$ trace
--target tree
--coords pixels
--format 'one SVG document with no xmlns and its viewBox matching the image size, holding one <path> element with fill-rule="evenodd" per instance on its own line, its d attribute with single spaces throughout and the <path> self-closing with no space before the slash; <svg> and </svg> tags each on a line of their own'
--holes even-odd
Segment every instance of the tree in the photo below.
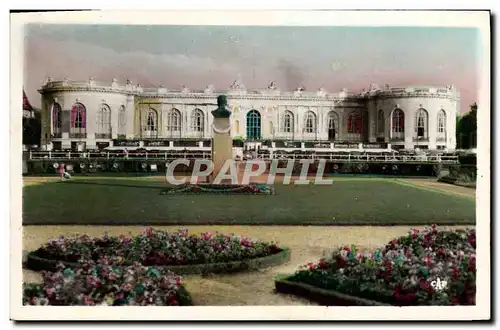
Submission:
<svg viewBox="0 0 500 330">
<path fill-rule="evenodd" d="M 28 145 L 40 145 L 41 141 L 41 116 L 40 111 L 34 109 L 34 117 L 23 117 L 23 144 Z"/>
<path fill-rule="evenodd" d="M 460 149 L 468 149 L 475 148 L 477 144 L 477 111 L 478 107 L 476 103 L 475 103 L 470 106 L 471 111 L 461 117 L 457 122 L 456 132 L 457 146 Z"/>
</svg>

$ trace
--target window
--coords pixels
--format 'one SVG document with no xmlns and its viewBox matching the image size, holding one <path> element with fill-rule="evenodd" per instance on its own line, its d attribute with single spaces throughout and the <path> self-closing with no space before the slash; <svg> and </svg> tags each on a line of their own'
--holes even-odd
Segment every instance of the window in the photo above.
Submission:
<svg viewBox="0 0 500 330">
<path fill-rule="evenodd" d="M 80 103 L 76 103 L 72 108 L 71 111 L 71 116 L 70 120 L 71 126 L 71 133 L 80 133 L 82 134 L 86 132 L 86 109 L 84 105 Z"/>
<path fill-rule="evenodd" d="M 357 112 L 351 112 L 348 116 L 347 129 L 348 133 L 352 134 L 353 133 L 358 134 L 362 134 L 362 120 L 361 115 Z"/>
<path fill-rule="evenodd" d="M 204 115 L 201 109 L 195 109 L 192 114 L 192 130 L 196 132 L 203 132 L 204 130 Z"/>
<path fill-rule="evenodd" d="M 381 136 L 385 135 L 385 119 L 384 112 L 383 110 L 379 110 L 377 119 L 378 131 L 379 136 Z"/>
<path fill-rule="evenodd" d="M 174 108 L 168 113 L 167 120 L 167 131 L 172 132 L 180 132 L 181 130 L 181 114 L 179 110 Z"/>
<path fill-rule="evenodd" d="M 55 134 L 61 133 L 62 123 L 62 111 L 61 107 L 58 103 L 54 103 L 52 108 L 53 128 L 53 133 L 57 133 Z"/>
<path fill-rule="evenodd" d="M 283 124 L 282 131 L 286 133 L 292 133 L 294 130 L 294 124 L 293 115 L 291 111 L 286 110 L 283 116 Z"/>
<path fill-rule="evenodd" d="M 393 111 L 392 118 L 392 132 L 395 133 L 404 133 L 405 118 L 404 113 L 401 109 L 396 109 Z"/>
<path fill-rule="evenodd" d="M 334 129 L 337 131 L 338 131 L 339 123 L 339 117 L 337 113 L 333 111 L 330 111 L 328 114 L 328 129 Z"/>
<path fill-rule="evenodd" d="M 123 135 L 127 134 L 126 133 L 126 109 L 124 105 L 122 105 L 119 110 L 118 119 L 118 134 Z"/>
<path fill-rule="evenodd" d="M 261 138 L 261 116 L 259 112 L 255 110 L 252 110 L 248 112 L 247 117 L 247 139 L 250 140 L 260 140 Z"/>
<path fill-rule="evenodd" d="M 438 113 L 437 121 L 438 125 L 437 124 L 438 133 L 445 133 L 446 129 L 446 114 L 444 110 L 440 110 Z"/>
<path fill-rule="evenodd" d="M 157 113 L 155 109 L 149 108 L 151 109 L 146 110 L 145 113 L 144 119 L 143 136 L 147 138 L 153 138 L 157 136 L 157 130 L 158 132 L 157 126 L 158 120 Z"/>
<path fill-rule="evenodd" d="M 101 104 L 101 106 L 98 113 L 97 114 L 97 134 L 102 135 L 110 135 L 111 133 L 111 112 L 110 107 L 106 104 Z"/>
<path fill-rule="evenodd" d="M 328 114 L 328 140 L 330 141 L 334 141 L 339 131 L 339 117 L 337 113 L 331 110 Z"/>
<path fill-rule="evenodd" d="M 155 131 L 157 130 L 156 125 L 156 112 L 152 110 L 151 109 L 148 113 L 147 122 L 146 126 L 148 131 Z"/>
<path fill-rule="evenodd" d="M 316 116 L 314 112 L 308 111 L 305 116 L 305 132 L 308 133 L 315 133 L 316 131 Z"/>
<path fill-rule="evenodd" d="M 427 138 L 428 128 L 428 114 L 426 110 L 424 109 L 419 109 L 416 114 L 415 127 L 416 136 L 418 139 L 423 138 Z"/>
</svg>

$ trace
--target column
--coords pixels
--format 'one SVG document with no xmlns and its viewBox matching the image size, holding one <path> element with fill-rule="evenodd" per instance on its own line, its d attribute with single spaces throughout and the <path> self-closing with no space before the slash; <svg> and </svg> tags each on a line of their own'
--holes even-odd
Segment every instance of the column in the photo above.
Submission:
<svg viewBox="0 0 500 330">
<path fill-rule="evenodd" d="M 414 131 L 415 111 L 411 111 L 408 109 L 403 109 L 405 116 L 405 131 L 404 148 L 407 149 L 414 149 L 415 142 L 414 144 L 413 140 L 414 136 L 416 135 Z"/>
<path fill-rule="evenodd" d="M 97 129 L 97 111 L 100 111 L 101 100 L 97 101 L 97 102 L 89 104 L 83 103 L 86 107 L 86 136 L 87 136 L 85 141 L 87 149 L 92 149 L 96 148 L 96 140 L 95 133 Z"/>
<path fill-rule="evenodd" d="M 437 127 L 437 113 L 429 109 L 428 112 L 428 117 L 429 115 L 428 122 L 428 136 L 429 138 L 428 147 L 431 151 L 432 150 L 436 149 Z"/>
<path fill-rule="evenodd" d="M 369 142 L 373 143 L 376 142 L 377 127 L 376 122 L 377 117 L 378 113 L 377 114 L 377 109 L 368 105 L 368 138 Z"/>
<path fill-rule="evenodd" d="M 187 106 L 183 104 L 179 106 L 179 109 L 181 113 L 181 128 L 180 137 L 183 138 L 188 137 L 190 132 L 189 133 L 188 116 L 189 116 Z"/>
<path fill-rule="evenodd" d="M 126 108 L 126 123 L 125 127 L 126 139 L 134 139 L 134 137 L 140 136 L 140 129 L 138 132 L 136 129 L 137 124 L 136 123 L 136 113 L 139 114 L 140 108 L 138 104 L 136 109 L 134 95 L 128 95 L 125 106 Z"/>
<path fill-rule="evenodd" d="M 111 138 L 114 139 L 116 139 L 118 134 L 119 127 L 118 122 L 120 107 L 120 106 L 118 103 L 116 106 L 111 108 L 111 130 L 112 134 Z"/>
<path fill-rule="evenodd" d="M 446 111 L 446 128 L 445 126 L 446 134 L 446 147 L 451 150 L 457 149 L 456 148 L 456 143 L 457 145 L 456 136 L 456 113 L 453 111 Z"/>
</svg>

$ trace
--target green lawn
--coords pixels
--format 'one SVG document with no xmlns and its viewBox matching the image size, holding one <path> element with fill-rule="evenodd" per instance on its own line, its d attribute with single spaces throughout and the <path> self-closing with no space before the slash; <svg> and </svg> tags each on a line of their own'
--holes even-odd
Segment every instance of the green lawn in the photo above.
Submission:
<svg viewBox="0 0 500 330">
<path fill-rule="evenodd" d="M 160 181 L 114 178 L 87 178 L 83 179 L 24 186 L 23 225 L 73 224 L 92 225 L 214 224 L 297 225 L 424 225 L 434 223 L 444 225 L 475 225 L 475 201 L 471 198 L 461 197 L 399 184 L 393 179 L 338 179 L 330 186 L 293 186 L 275 185 L 276 196 L 175 196 L 159 195 L 161 188 L 166 185 Z"/>
</svg>

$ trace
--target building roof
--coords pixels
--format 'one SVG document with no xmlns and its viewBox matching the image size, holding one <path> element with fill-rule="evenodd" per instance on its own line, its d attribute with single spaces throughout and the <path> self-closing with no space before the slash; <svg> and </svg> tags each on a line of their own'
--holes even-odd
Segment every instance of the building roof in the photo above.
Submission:
<svg viewBox="0 0 500 330">
<path fill-rule="evenodd" d="M 33 111 L 33 108 L 29 102 L 29 101 L 27 97 L 24 90 L 23 91 L 23 110 L 26 110 Z"/>
</svg>

